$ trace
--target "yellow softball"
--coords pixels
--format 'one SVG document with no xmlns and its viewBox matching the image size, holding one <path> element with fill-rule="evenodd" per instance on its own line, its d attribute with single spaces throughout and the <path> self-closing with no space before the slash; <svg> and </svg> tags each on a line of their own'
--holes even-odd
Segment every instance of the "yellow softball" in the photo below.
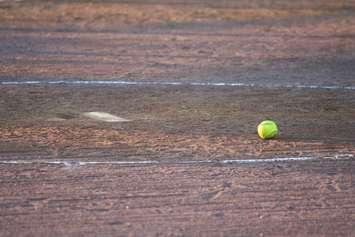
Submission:
<svg viewBox="0 0 355 237">
<path fill-rule="evenodd" d="M 269 120 L 265 120 L 258 125 L 257 130 L 259 137 L 263 139 L 271 139 L 275 138 L 278 134 L 278 128 L 277 124 L 273 121 Z"/>
</svg>

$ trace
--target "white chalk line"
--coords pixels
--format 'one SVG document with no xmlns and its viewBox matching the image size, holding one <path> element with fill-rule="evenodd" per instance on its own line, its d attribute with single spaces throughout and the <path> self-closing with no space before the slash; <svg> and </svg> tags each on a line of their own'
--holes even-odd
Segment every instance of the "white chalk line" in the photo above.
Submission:
<svg viewBox="0 0 355 237">
<path fill-rule="evenodd" d="M 225 87 L 242 87 L 271 88 L 269 89 L 278 88 L 283 88 L 314 89 L 342 90 L 355 90 L 355 86 L 342 86 L 308 85 L 276 85 L 267 84 L 263 85 L 234 82 L 179 82 L 157 81 L 135 81 L 113 80 L 61 80 L 53 81 L 39 80 L 37 81 L 1 81 L 0 85 L 78 85 L 76 86 L 85 85 L 89 86 L 102 85 L 130 86 L 188 86 L 194 86 Z"/>
<path fill-rule="evenodd" d="M 16 165 L 31 164 L 54 165 L 74 166 L 95 165 L 130 165 L 134 166 L 145 165 L 184 165 L 207 164 L 248 164 L 269 163 L 292 162 L 309 161 L 325 159 L 338 160 L 348 160 L 354 158 L 354 155 L 350 154 L 351 155 L 331 156 L 318 158 L 316 157 L 286 157 L 280 158 L 258 159 L 238 159 L 216 160 L 197 160 L 165 161 L 145 160 L 147 161 L 86 161 L 64 160 L 0 160 L 0 165 L 7 165 L 11 164 Z"/>
</svg>

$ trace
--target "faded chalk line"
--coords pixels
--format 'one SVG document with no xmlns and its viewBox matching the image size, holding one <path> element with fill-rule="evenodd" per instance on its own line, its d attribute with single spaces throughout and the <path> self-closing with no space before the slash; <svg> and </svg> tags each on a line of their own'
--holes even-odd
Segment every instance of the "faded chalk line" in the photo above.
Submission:
<svg viewBox="0 0 355 237">
<path fill-rule="evenodd" d="M 152 81 L 136 81 L 114 80 L 58 80 L 54 81 L 44 80 L 36 80 L 32 81 L 1 81 L 0 85 L 62 85 L 93 86 L 104 85 L 108 86 L 112 85 L 121 86 L 178 86 L 199 86 L 222 87 L 248 87 L 277 89 L 278 88 L 284 88 L 311 89 L 317 89 L 340 90 L 355 90 L 355 86 L 337 86 L 315 85 L 301 85 L 297 84 L 293 85 L 279 85 L 275 84 L 273 85 L 269 84 L 267 85 L 253 84 L 234 82 L 186 82 Z"/>
<path fill-rule="evenodd" d="M 64 160 L 4 160 L 0 160 L 0 165 L 12 164 L 16 165 L 31 164 L 58 165 L 72 166 L 95 165 L 130 165 L 134 166 L 141 165 L 184 165 L 207 164 L 246 164 L 269 163 L 291 162 L 308 161 L 319 160 L 323 159 L 340 160 L 344 160 L 353 159 L 354 155 L 350 154 L 348 155 L 344 155 L 324 157 L 319 158 L 313 157 L 286 157 L 280 158 L 258 159 L 239 159 L 217 160 L 197 160 L 165 161 L 145 160 L 147 161 L 86 161 Z"/>
</svg>

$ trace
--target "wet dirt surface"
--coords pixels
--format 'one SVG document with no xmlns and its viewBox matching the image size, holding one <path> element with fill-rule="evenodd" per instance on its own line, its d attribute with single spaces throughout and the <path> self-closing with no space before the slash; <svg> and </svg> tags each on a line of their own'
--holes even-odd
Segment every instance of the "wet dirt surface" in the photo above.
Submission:
<svg viewBox="0 0 355 237">
<path fill-rule="evenodd" d="M 41 1 L 0 1 L 0 82 L 99 80 L 146 82 L 158 82 L 151 85 L 10 85 L 0 84 L 0 236 L 245 236 L 355 236 L 355 188 L 353 179 L 355 147 L 355 82 L 355 14 L 353 1 L 225 1 L 168 1 L 85 2 Z M 261 159 L 279 157 L 314 157 L 314 160 L 229 165 L 203 164 L 199 165 L 171 164 L 180 161 L 222 161 L 228 159 Z M 262 141 L 256 135 L 256 125 L 268 117 L 279 123 L 280 135 L 276 140 Z M 82 115 L 88 112 L 106 112 L 130 121 L 111 123 L 91 119 Z M 125 165 L 103 164 L 79 165 L 81 161 L 158 161 L 153 165 Z M 214 82 L 244 83 L 250 86 L 192 86 L 187 83 Z M 185 82 L 185 85 L 161 85 L 165 82 Z M 44 164 L 37 161 L 64 161 Z"/>
<path fill-rule="evenodd" d="M 71 167 L 64 166 L 28 165 L 20 166 L 16 165 L 0 166 L 1 176 L 0 182 L 1 200 L 1 216 L 0 221 L 2 235 L 7 236 L 31 235 L 42 236 L 54 235 L 59 236 L 69 235 L 110 236 L 202 236 L 319 236 L 353 236 L 353 232 L 355 196 L 353 179 L 354 161 L 325 161 L 253 166 L 157 166 L 131 167 L 102 165 Z"/>
<path fill-rule="evenodd" d="M 1 112 L 2 116 L 1 121 L 0 134 L 2 138 L 1 153 L 8 156 L 15 149 L 10 144 L 20 143 L 46 154 L 66 154 L 67 158 L 83 157 L 96 149 L 105 148 L 104 156 L 119 156 L 124 159 L 130 156 L 141 159 L 149 157 L 156 159 L 215 159 L 284 156 L 303 156 L 307 155 L 318 156 L 354 153 L 355 125 L 353 120 L 355 104 L 354 92 L 306 89 L 266 89 L 230 88 L 171 86 L 78 87 L 56 86 L 45 87 L 41 86 L 3 86 L 0 90 Z M 262 141 L 255 135 L 258 122 L 269 117 L 275 119 L 280 125 L 280 137 L 273 141 Z M 81 114 L 92 111 L 104 111 L 131 121 L 121 123 L 107 123 L 86 118 Z"/>
<path fill-rule="evenodd" d="M 82 79 L 89 80 L 106 79 L 176 81 L 235 81 L 260 85 L 271 84 L 292 85 L 296 84 L 354 86 L 354 73 L 355 32 L 354 27 L 355 19 L 352 2 L 332 3 L 323 3 L 321 8 L 315 4 L 303 4 L 286 6 L 272 5 L 261 8 L 262 4 L 235 4 L 234 8 L 223 2 L 218 7 L 208 1 L 201 5 L 189 4 L 145 4 L 54 3 L 20 4 L 7 7 L 5 2 L 0 15 L 0 47 L 1 57 L 0 76 L 2 80 L 59 80 Z"/>
</svg>

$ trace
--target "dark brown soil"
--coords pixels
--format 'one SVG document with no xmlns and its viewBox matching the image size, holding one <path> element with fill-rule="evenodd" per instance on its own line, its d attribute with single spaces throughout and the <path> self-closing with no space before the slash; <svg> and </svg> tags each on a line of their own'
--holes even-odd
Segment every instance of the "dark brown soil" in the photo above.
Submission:
<svg viewBox="0 0 355 237">
<path fill-rule="evenodd" d="M 355 188 L 353 178 L 355 170 L 355 89 L 348 89 L 355 86 L 355 4 L 351 1 L 223 1 L 201 0 L 136 1 L 0 1 L 0 81 L 111 80 L 158 82 L 186 82 L 180 86 L 164 85 L 97 86 L 87 85 L 0 85 L 0 236 L 293 236 L 355 236 Z M 314 160 L 247 164 L 176 164 L 182 161 L 235 160 L 306 156 L 318 158 Z M 267 117 L 279 123 L 280 134 L 276 140 L 262 141 L 256 136 L 256 125 Z M 123 123 L 108 123 L 85 118 L 83 112 L 101 111 L 131 120 Z M 102 164 L 78 165 L 78 161 L 160 161 L 152 165 L 126 165 Z M 253 86 L 190 86 L 190 82 L 231 82 L 244 83 Z M 46 164 L 42 161 L 65 161 L 69 163 Z M 346 155 L 347 159 L 335 159 L 340 155 Z"/>
<path fill-rule="evenodd" d="M 354 161 L 318 161 L 312 162 L 255 166 L 167 166 L 128 167 L 99 165 L 74 167 L 35 165 L 14 165 L 0 166 L 1 176 L 1 215 L 0 222 L 2 236 L 53 236 L 76 236 L 80 235 L 95 236 L 255 236 L 354 236 L 354 213 L 355 197 L 353 176 L 354 172 Z"/>
<path fill-rule="evenodd" d="M 142 159 L 149 157 L 156 159 L 179 159 L 183 158 L 210 159 L 286 156 L 319 156 L 354 153 L 355 126 L 354 121 L 355 96 L 353 92 L 306 89 L 264 89 L 200 87 L 178 86 L 173 87 L 169 86 L 84 87 L 54 86 L 49 87 L 35 86 L 2 86 L 0 96 L 2 103 L 1 110 L 2 114 L 0 132 L 2 139 L 1 152 L 9 155 L 14 149 L 10 144 L 20 143 L 35 150 L 39 149 L 51 154 L 65 153 L 67 158 L 80 157 L 97 149 L 105 149 L 105 156 L 119 153 L 122 159 L 131 156 Z M 256 127 L 259 121 L 270 117 L 279 124 L 280 134 L 277 140 L 263 141 L 256 136 Z M 105 111 L 132 121 L 130 122 L 114 124 L 94 121 L 80 115 L 89 111 Z"/>
</svg>

